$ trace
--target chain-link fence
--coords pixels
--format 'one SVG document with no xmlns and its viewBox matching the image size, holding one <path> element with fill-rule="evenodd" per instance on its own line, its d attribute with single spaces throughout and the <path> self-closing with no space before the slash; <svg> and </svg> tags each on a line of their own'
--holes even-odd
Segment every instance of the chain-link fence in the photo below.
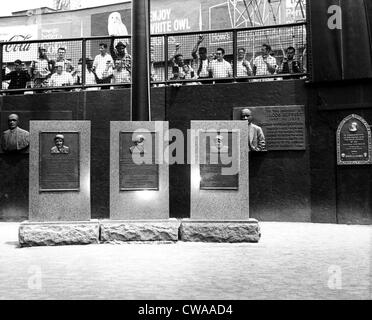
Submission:
<svg viewBox="0 0 372 320">
<path fill-rule="evenodd" d="M 152 86 L 202 84 L 207 83 L 241 81 L 267 81 L 307 77 L 306 38 L 306 22 L 288 25 L 202 32 L 196 33 L 182 33 L 151 36 L 150 51 L 150 77 Z M 100 37 L 0 43 L 0 62 L 3 67 L 0 76 L 1 92 L 9 94 L 23 92 L 27 93 L 42 92 L 113 89 L 130 87 L 132 62 L 131 49 L 131 37 Z"/>
</svg>

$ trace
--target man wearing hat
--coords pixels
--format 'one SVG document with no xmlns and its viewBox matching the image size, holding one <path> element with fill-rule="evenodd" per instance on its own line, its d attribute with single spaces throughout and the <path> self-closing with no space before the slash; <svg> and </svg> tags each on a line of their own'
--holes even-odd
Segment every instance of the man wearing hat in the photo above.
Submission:
<svg viewBox="0 0 372 320">
<path fill-rule="evenodd" d="M 2 150 L 6 153 L 16 153 L 16 152 L 20 153 L 27 152 L 29 147 L 29 132 L 18 127 L 19 119 L 18 114 L 11 114 L 8 118 L 8 130 L 4 131 L 1 138 L 1 144 Z"/>
<path fill-rule="evenodd" d="M 53 74 L 50 79 L 49 82 L 50 87 L 68 86 L 72 86 L 74 84 L 74 80 L 72 76 L 69 72 L 65 71 L 64 70 L 64 64 L 61 62 L 57 62 L 55 66 L 57 72 Z"/>
<path fill-rule="evenodd" d="M 5 74 L 5 70 L 3 70 L 2 79 L 5 80 L 10 80 L 10 83 L 8 89 L 19 89 L 26 88 L 26 86 L 27 82 L 31 81 L 31 78 L 27 70 L 24 70 L 22 66 L 22 61 L 18 59 L 14 61 L 14 64 L 15 70 L 7 74 Z"/>
<path fill-rule="evenodd" d="M 68 154 L 69 152 L 69 147 L 65 146 L 64 143 L 64 136 L 61 134 L 57 134 L 54 139 L 55 146 L 51 148 L 51 153 L 54 154 Z"/>
<path fill-rule="evenodd" d="M 123 44 L 122 40 L 118 42 L 114 49 L 114 37 L 112 37 L 111 40 L 109 49 L 110 51 L 111 56 L 114 61 L 117 60 L 124 60 L 124 59 L 129 57 L 130 60 L 131 58 L 131 57 L 128 53 L 126 48 L 127 44 L 127 42 L 125 39 Z"/>
</svg>

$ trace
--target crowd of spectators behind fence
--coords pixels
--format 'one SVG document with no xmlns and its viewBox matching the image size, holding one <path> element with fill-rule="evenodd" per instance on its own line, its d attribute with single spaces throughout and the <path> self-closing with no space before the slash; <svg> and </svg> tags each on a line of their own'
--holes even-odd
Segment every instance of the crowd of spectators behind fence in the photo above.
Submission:
<svg viewBox="0 0 372 320">
<path fill-rule="evenodd" d="M 6 66 L 2 68 L 3 89 L 44 88 L 40 92 L 81 90 L 81 88 L 71 88 L 71 86 L 85 86 L 85 90 L 93 90 L 123 88 L 130 88 L 132 58 L 127 49 L 128 42 L 119 41 L 115 46 L 115 40 L 112 36 L 109 46 L 104 42 L 99 44 L 99 53 L 93 58 L 85 57 L 85 80 L 83 84 L 82 71 L 83 61 L 81 57 L 76 66 L 65 56 L 68 54 L 65 47 L 59 47 L 55 60 L 48 59 L 47 49 L 41 45 L 38 49 L 38 57 L 27 67 L 25 63 L 18 59 L 13 64 L 13 72 Z M 187 59 L 180 53 L 181 43 L 176 43 L 174 52 L 168 64 L 173 74 L 169 77 L 170 85 L 174 86 L 221 82 L 234 78 L 241 78 L 241 81 L 268 81 L 303 77 L 306 72 L 306 49 L 301 55 L 301 61 L 295 59 L 296 49 L 290 46 L 282 50 L 283 54 L 279 60 L 269 44 L 262 44 L 260 54 L 247 60 L 247 50 L 243 47 L 238 47 L 236 54 L 236 77 L 234 77 L 233 64 L 225 60 L 225 50 L 221 46 L 213 52 L 208 52 L 208 48 L 202 45 L 204 38 L 201 34 L 192 50 L 191 59 Z M 150 78 L 153 83 L 159 80 L 154 67 L 155 57 L 154 46 L 150 46 Z M 187 81 L 177 82 L 177 80 L 189 80 Z"/>
</svg>

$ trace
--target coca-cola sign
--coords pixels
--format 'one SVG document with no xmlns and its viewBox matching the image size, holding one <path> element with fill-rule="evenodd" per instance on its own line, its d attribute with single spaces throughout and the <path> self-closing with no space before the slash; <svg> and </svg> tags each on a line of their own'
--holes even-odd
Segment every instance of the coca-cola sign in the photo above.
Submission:
<svg viewBox="0 0 372 320">
<path fill-rule="evenodd" d="M 37 59 L 37 44 L 33 44 L 26 42 L 22 43 L 7 44 L 3 46 L 3 62 L 12 62 L 18 59 L 25 61 L 31 61 Z M 0 42 L 9 42 L 26 41 L 33 40 L 37 39 L 37 26 L 30 25 L 28 26 L 6 27 L 2 27 L 0 33 Z"/>
</svg>

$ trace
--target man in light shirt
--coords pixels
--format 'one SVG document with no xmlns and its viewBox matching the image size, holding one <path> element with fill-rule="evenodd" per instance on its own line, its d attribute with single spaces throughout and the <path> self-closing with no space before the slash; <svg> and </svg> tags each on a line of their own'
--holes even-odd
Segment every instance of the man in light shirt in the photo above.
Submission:
<svg viewBox="0 0 372 320">
<path fill-rule="evenodd" d="M 211 61 L 209 64 L 208 71 L 211 72 L 213 78 L 217 79 L 220 78 L 228 78 L 233 76 L 233 73 L 231 65 L 224 58 L 225 52 L 223 48 L 218 48 L 216 51 L 216 59 Z"/>
<path fill-rule="evenodd" d="M 125 84 L 127 85 L 116 87 L 111 87 L 111 89 L 123 87 L 130 87 L 131 78 L 130 65 L 131 61 L 129 57 L 128 58 L 124 58 L 124 60 L 119 59 L 115 60 L 115 64 L 114 66 L 110 65 L 108 66 L 103 74 L 105 78 L 106 77 L 111 79 L 111 84 Z"/>
<path fill-rule="evenodd" d="M 202 42 L 204 40 L 204 36 L 199 36 L 198 40 L 195 46 L 192 51 L 193 63 L 193 68 L 196 72 L 197 79 L 210 78 L 210 75 L 208 70 L 209 60 L 207 56 L 207 48 L 205 47 L 199 47 L 199 46 Z M 198 50 L 198 55 L 197 53 Z"/>
<path fill-rule="evenodd" d="M 240 77 L 244 77 L 251 76 L 253 73 L 251 66 L 249 62 L 245 57 L 246 51 L 244 48 L 238 48 L 237 63 L 237 76 Z"/>
<path fill-rule="evenodd" d="M 72 86 L 74 84 L 74 80 L 72 76 L 69 72 L 63 70 L 64 68 L 64 64 L 62 63 L 56 63 L 56 71 L 51 77 L 49 81 L 49 86 L 52 87 L 68 86 Z"/>
<path fill-rule="evenodd" d="M 271 46 L 267 44 L 263 44 L 261 48 L 261 51 L 262 55 L 256 57 L 253 62 L 253 74 L 257 76 L 263 76 L 270 75 L 274 74 L 277 70 L 278 66 L 277 65 L 276 59 L 272 56 L 270 55 L 271 51 Z"/>
<path fill-rule="evenodd" d="M 107 44 L 105 43 L 100 43 L 99 48 L 100 54 L 95 57 L 93 64 L 93 70 L 95 73 L 98 79 L 97 78 L 97 83 L 102 84 L 110 83 L 110 78 L 105 78 L 103 74 L 106 70 L 107 66 L 113 64 L 113 60 L 110 54 L 107 53 Z"/>
</svg>

